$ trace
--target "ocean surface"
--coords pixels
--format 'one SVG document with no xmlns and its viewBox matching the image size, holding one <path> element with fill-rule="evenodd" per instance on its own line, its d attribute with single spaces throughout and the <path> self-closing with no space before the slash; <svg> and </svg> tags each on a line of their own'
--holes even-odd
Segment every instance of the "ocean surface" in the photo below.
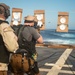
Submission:
<svg viewBox="0 0 75 75">
<path fill-rule="evenodd" d="M 40 31 L 40 33 L 43 37 L 45 45 L 46 44 L 56 44 L 69 45 L 75 45 L 75 30 L 70 30 L 67 32 L 56 32 L 55 29 L 45 29 L 47 30 Z"/>
</svg>

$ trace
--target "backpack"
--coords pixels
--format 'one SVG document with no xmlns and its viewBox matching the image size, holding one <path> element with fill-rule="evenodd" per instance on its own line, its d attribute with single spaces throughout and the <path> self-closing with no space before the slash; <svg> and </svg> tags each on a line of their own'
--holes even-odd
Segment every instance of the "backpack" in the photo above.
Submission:
<svg viewBox="0 0 75 75">
<path fill-rule="evenodd" d="M 30 41 L 27 41 L 26 39 L 22 37 L 22 34 L 21 34 L 23 30 L 26 26 L 25 26 L 21 24 L 20 25 L 16 25 L 18 26 L 14 25 L 12 27 L 13 29 L 15 34 L 17 35 L 18 39 L 19 48 L 21 48 L 17 51 L 19 52 L 20 51 L 21 53 L 21 49 L 24 49 L 29 52 L 30 56 L 34 54 L 35 52 L 35 48 L 34 44 L 35 46 L 34 42 Z"/>
</svg>

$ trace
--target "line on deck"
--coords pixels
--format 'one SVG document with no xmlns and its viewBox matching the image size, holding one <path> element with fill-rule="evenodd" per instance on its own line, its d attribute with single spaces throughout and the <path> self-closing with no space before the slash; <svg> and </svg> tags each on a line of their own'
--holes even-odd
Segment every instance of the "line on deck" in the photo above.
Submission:
<svg viewBox="0 0 75 75">
<path fill-rule="evenodd" d="M 67 48 L 57 61 L 55 64 L 50 70 L 47 74 L 48 75 L 58 75 L 58 74 L 63 66 L 69 55 L 72 51 L 74 49 L 68 48 Z"/>
<path fill-rule="evenodd" d="M 55 66 L 57 64 L 49 63 L 45 63 L 45 66 Z M 73 67 L 73 65 L 63 65 L 63 67 Z"/>
<path fill-rule="evenodd" d="M 73 71 L 72 73 L 72 71 L 64 70 L 60 70 L 59 73 L 71 74 L 73 74 L 73 72 L 75 73 L 75 71 Z M 50 71 L 50 69 L 40 68 L 39 70 L 41 71 L 48 72 Z"/>
</svg>

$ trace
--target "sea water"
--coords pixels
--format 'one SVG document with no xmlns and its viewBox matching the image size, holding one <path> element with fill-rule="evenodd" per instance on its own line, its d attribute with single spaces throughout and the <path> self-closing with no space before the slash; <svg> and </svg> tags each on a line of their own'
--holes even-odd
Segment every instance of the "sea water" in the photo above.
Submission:
<svg viewBox="0 0 75 75">
<path fill-rule="evenodd" d="M 47 30 L 40 31 L 40 33 L 43 37 L 45 45 L 46 44 L 57 44 L 70 45 L 75 45 L 75 30 L 70 30 L 67 32 L 56 32 L 56 30 L 54 29 L 45 29 Z"/>
</svg>

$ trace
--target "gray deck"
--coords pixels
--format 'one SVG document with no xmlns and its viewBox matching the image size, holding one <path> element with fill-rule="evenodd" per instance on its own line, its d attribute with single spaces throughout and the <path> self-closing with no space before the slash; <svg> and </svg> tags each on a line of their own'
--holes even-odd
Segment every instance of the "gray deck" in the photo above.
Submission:
<svg viewBox="0 0 75 75">
<path fill-rule="evenodd" d="M 37 47 L 36 49 L 38 53 L 38 64 L 40 71 L 41 75 L 75 75 L 75 50 L 71 48 L 72 49 L 68 48 L 69 49 L 63 48 L 55 48 L 41 47 Z"/>
</svg>

